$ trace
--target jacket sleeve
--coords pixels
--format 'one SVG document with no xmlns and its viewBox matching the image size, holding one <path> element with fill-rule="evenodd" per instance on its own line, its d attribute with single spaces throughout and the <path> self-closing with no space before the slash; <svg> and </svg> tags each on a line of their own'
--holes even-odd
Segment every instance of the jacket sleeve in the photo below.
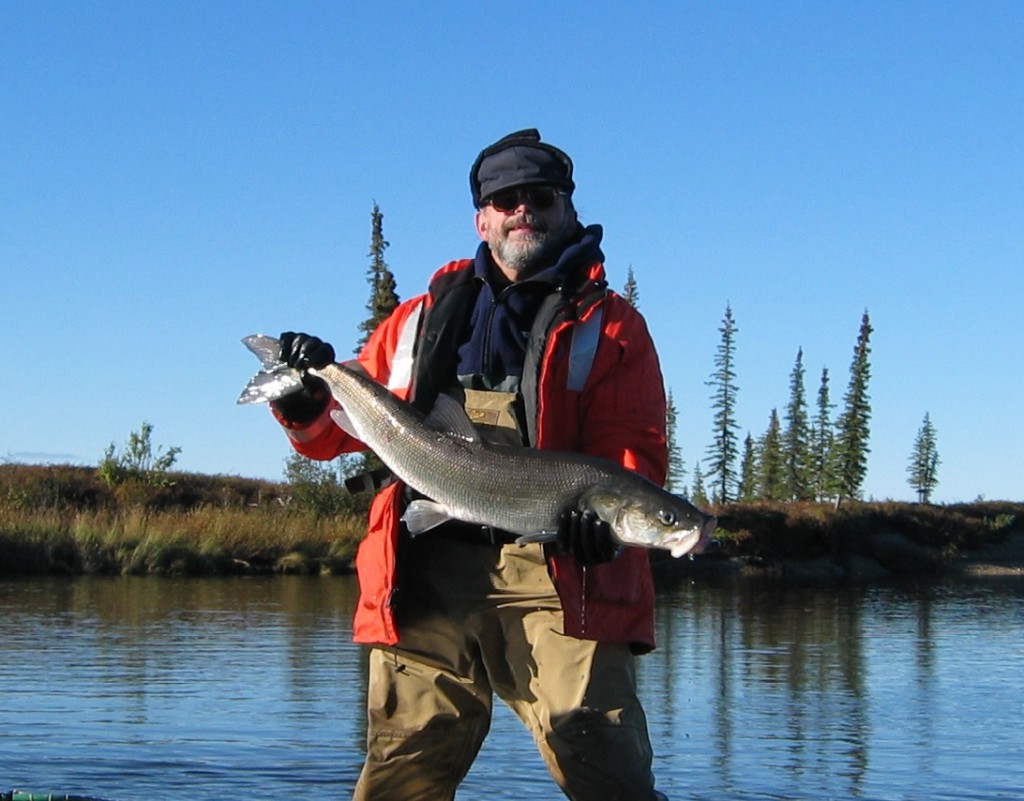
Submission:
<svg viewBox="0 0 1024 801">
<path fill-rule="evenodd" d="M 345 453 L 365 450 L 365 445 L 340 429 L 330 417 L 330 412 L 340 407 L 333 397 L 320 416 L 306 423 L 297 423 L 287 420 L 271 406 L 274 416 L 283 427 L 293 447 L 300 453 L 312 459 L 329 460 Z M 403 328 L 412 313 L 418 309 L 423 300 L 421 296 L 400 304 L 373 332 L 356 359 L 344 364 L 359 370 L 380 383 L 387 385 L 391 377 L 394 357 Z M 408 387 L 396 387 L 393 391 L 403 398 L 407 395 Z"/>
</svg>

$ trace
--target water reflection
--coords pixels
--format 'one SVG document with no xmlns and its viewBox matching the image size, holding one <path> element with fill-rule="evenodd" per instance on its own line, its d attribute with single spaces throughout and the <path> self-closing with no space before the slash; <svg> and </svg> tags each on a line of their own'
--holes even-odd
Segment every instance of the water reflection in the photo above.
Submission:
<svg viewBox="0 0 1024 801">
<path fill-rule="evenodd" d="M 663 589 L 659 599 L 658 634 L 669 645 L 646 664 L 642 674 L 655 741 L 673 748 L 660 757 L 671 796 L 708 798 L 997 798 L 1000 788 L 1024 787 L 1024 770 L 1018 764 L 1021 699 L 1008 685 L 982 679 L 992 694 L 975 695 L 978 670 L 998 672 L 1024 655 L 1017 641 L 1022 615 L 1021 589 L 1018 585 L 852 589 L 800 587 L 749 582 L 725 586 L 681 585 Z M 973 720 L 988 718 L 987 732 L 962 719 L 965 697 Z M 981 760 L 989 764 L 988 772 L 977 769 Z"/>
<path fill-rule="evenodd" d="M 85 579 L 71 582 L 47 581 L 0 585 L 0 635 L 7 658 L 0 670 L 0 684 L 6 713 L 0 725 L 0 760 L 13 785 L 124 798 L 176 796 L 175 788 L 199 798 L 209 786 L 261 792 L 267 784 L 291 787 L 338 786 L 337 758 L 347 749 L 359 751 L 361 740 L 341 738 L 351 727 L 338 725 L 340 694 L 362 684 L 360 652 L 353 648 L 347 659 L 339 659 L 339 645 L 348 642 L 354 583 L 296 579 L 223 580 Z M 359 720 L 361 703 L 344 710 L 344 721 Z"/>
<path fill-rule="evenodd" d="M 1019 731 L 1024 704 L 1019 693 L 1024 595 L 1019 583 L 856 588 L 808 587 L 744 581 L 662 585 L 656 614 L 660 648 L 640 661 L 640 680 L 655 748 L 658 783 L 673 799 L 988 799 L 1017 797 L 1024 784 Z M 15 787 L 129 799 L 253 797 L 315 792 L 346 798 L 362 760 L 365 659 L 349 638 L 356 583 L 349 579 L 86 579 L 0 582 L 0 792 Z M 462 798 L 548 799 L 556 796 L 529 737 L 499 704 L 489 739 L 460 794 Z"/>
<path fill-rule="evenodd" d="M 646 697 L 663 697 L 664 705 L 649 704 L 655 741 L 667 742 L 685 732 L 684 750 L 693 742 L 709 761 L 689 767 L 689 781 L 706 788 L 710 784 L 731 798 L 753 782 L 752 790 L 769 782 L 792 786 L 824 778 L 817 775 L 825 763 L 837 797 L 855 797 L 866 768 L 863 675 L 859 608 L 840 595 L 830 593 L 809 597 L 798 589 L 745 584 L 738 588 L 683 586 L 661 594 L 658 614 L 659 636 L 671 646 L 658 652 L 662 665 L 643 670 Z M 671 680 L 659 691 L 659 681 Z M 678 764 L 678 754 L 666 759 Z"/>
</svg>

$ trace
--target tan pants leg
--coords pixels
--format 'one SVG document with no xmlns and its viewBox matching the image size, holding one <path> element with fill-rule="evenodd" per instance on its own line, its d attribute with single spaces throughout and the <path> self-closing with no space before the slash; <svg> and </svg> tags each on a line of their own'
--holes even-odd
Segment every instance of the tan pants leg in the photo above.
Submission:
<svg viewBox="0 0 1024 801">
<path fill-rule="evenodd" d="M 646 722 L 635 691 L 634 658 L 625 645 L 599 643 L 563 636 L 561 612 L 539 546 L 497 548 L 443 541 L 430 549 L 429 562 L 422 566 L 430 587 L 424 587 L 415 612 L 403 621 L 400 647 L 371 651 L 368 702 L 368 754 L 354 797 L 358 801 L 443 801 L 452 797 L 471 765 L 489 728 L 492 693 L 497 693 L 529 728 L 554 779 L 570 799 L 581 801 L 652 801 L 655 797 Z"/>
</svg>

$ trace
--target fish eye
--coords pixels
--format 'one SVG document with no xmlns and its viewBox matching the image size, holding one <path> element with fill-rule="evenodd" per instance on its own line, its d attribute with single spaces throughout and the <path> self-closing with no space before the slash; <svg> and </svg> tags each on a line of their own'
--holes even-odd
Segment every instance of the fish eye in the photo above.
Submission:
<svg viewBox="0 0 1024 801">
<path fill-rule="evenodd" d="M 669 510 L 661 510 L 658 514 L 658 519 L 661 524 L 667 526 L 673 526 L 676 524 L 677 520 L 675 513 Z"/>
</svg>

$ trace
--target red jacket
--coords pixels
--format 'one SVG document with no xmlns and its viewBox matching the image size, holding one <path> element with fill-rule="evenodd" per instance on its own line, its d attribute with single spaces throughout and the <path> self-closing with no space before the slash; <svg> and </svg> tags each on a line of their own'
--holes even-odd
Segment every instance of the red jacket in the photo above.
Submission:
<svg viewBox="0 0 1024 801">
<path fill-rule="evenodd" d="M 552 319 L 541 353 L 536 354 L 539 374 L 525 407 L 536 411 L 532 437 L 536 447 L 587 453 L 617 462 L 661 484 L 667 471 L 666 402 L 658 358 L 643 318 L 624 298 L 605 289 L 603 264 L 591 266 L 589 279 L 566 308 Z M 565 634 L 602 641 L 629 642 L 638 653 L 654 647 L 653 607 L 654 595 L 647 551 L 628 547 L 610 563 L 583 568 L 572 556 L 549 550 L 548 567 L 563 606 Z M 358 551 L 356 562 L 361 594 L 355 615 L 354 640 L 362 643 L 395 644 L 399 637 L 390 601 L 395 590 L 399 522 L 402 512 L 403 483 L 397 482 L 383 489 L 372 502 L 367 534 Z M 422 313 L 426 321 L 442 296 L 435 287 L 456 281 L 472 269 L 472 260 L 447 263 L 431 280 L 432 291 L 404 302 L 373 333 L 357 359 L 364 371 L 403 398 L 410 398 L 410 384 L 417 374 L 408 344 L 421 345 L 420 328 L 413 328 Z M 292 424 L 278 416 L 297 451 L 313 459 L 330 459 L 365 447 L 332 423 L 326 412 L 308 424 Z M 574 327 L 591 319 L 599 314 L 600 334 L 581 392 L 568 388 Z"/>
</svg>

